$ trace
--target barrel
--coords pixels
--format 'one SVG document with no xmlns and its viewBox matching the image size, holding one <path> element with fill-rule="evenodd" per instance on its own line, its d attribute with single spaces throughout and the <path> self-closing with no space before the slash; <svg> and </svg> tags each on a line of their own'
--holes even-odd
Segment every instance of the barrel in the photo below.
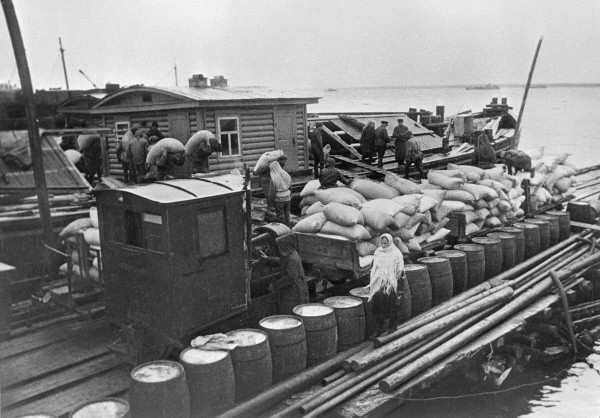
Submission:
<svg viewBox="0 0 600 418">
<path fill-rule="evenodd" d="M 481 245 L 484 249 L 485 267 L 484 279 L 488 280 L 502 272 L 503 258 L 501 239 L 485 237 L 477 237 L 472 239 L 473 244 Z"/>
<path fill-rule="evenodd" d="M 401 296 L 400 306 L 398 314 L 399 314 L 399 324 L 411 318 L 412 302 L 412 297 L 408 283 L 407 279 L 401 279 L 398 283 L 398 295 Z"/>
<path fill-rule="evenodd" d="M 130 414 L 132 418 L 168 418 L 173 417 L 184 418 L 190 417 L 190 401 L 188 385 L 184 368 L 181 364 L 173 361 L 159 360 L 142 364 L 134 368 L 130 373 L 131 381 L 129 395 Z"/>
<path fill-rule="evenodd" d="M 456 250 L 443 250 L 435 252 L 435 256 L 447 258 L 450 262 L 452 270 L 453 282 L 453 296 L 466 291 L 468 271 L 467 261 L 465 252 Z"/>
<path fill-rule="evenodd" d="M 431 283 L 427 267 L 421 264 L 407 264 L 405 267 L 405 272 L 411 295 L 411 318 L 426 311 L 431 308 L 432 298 L 432 294 Z"/>
<path fill-rule="evenodd" d="M 365 335 L 369 336 L 373 334 L 374 330 L 374 320 L 372 306 L 368 301 L 369 293 L 369 287 L 358 287 L 350 290 L 350 296 L 356 297 L 360 299 L 363 303 L 363 307 L 365 312 Z"/>
<path fill-rule="evenodd" d="M 504 271 L 514 267 L 516 258 L 516 242 L 515 235 L 509 233 L 499 232 L 487 233 L 487 237 L 500 240 L 502 249 L 502 270 Z"/>
<path fill-rule="evenodd" d="M 264 331 L 256 329 L 240 329 L 227 333 L 228 337 L 234 341 L 238 346 L 230 352 L 235 379 L 236 401 L 238 403 L 250 398 L 269 388 L 272 383 L 272 364 L 271 353 L 268 336 Z"/>
<path fill-rule="evenodd" d="M 453 249 L 465 252 L 467 263 L 467 288 L 473 287 L 483 282 L 485 275 L 485 260 L 484 249 L 482 246 L 473 244 L 456 244 Z"/>
<path fill-rule="evenodd" d="M 514 223 L 514 226 L 523 230 L 525 238 L 525 259 L 529 259 L 530 257 L 534 256 L 539 253 L 541 247 L 540 244 L 540 230 L 539 226 L 531 223 L 522 222 Z"/>
<path fill-rule="evenodd" d="M 570 217 L 573 221 L 591 224 L 596 224 L 597 222 L 596 217 L 597 219 L 598 214 L 596 210 L 596 204 L 592 205 L 592 202 L 576 201 L 570 201 L 567 206 L 567 213 L 569 213 Z"/>
<path fill-rule="evenodd" d="M 544 215 L 552 216 L 558 218 L 559 224 L 559 237 L 560 241 L 567 239 L 570 235 L 570 215 L 568 212 L 558 211 L 547 211 Z"/>
<path fill-rule="evenodd" d="M 499 227 L 498 231 L 514 235 L 515 237 L 515 250 L 516 254 L 515 261 L 515 265 L 520 263 L 524 261 L 525 247 L 525 238 L 523 230 L 515 227 Z"/>
<path fill-rule="evenodd" d="M 125 400 L 118 398 L 105 398 L 103 399 L 85 402 L 77 406 L 69 415 L 70 418 L 124 418 L 129 416 L 129 404 Z"/>
<path fill-rule="evenodd" d="M 553 246 L 559 243 L 560 239 L 560 229 L 558 217 L 548 215 L 544 214 L 534 215 L 534 218 L 539 219 L 545 220 L 549 222 L 550 246 Z"/>
<path fill-rule="evenodd" d="M 338 341 L 336 316 L 333 308 L 322 304 L 312 303 L 295 306 L 293 310 L 294 313 L 302 318 L 304 325 L 306 335 L 307 355 L 307 366 L 309 367 L 323 362 L 331 358 L 336 355 Z"/>
<path fill-rule="evenodd" d="M 235 403 L 235 376 L 229 351 L 223 350 L 206 350 L 190 347 L 181 352 L 179 359 L 185 370 L 189 387 L 190 399 L 190 416 L 198 418 L 217 415 L 232 407 Z"/>
<path fill-rule="evenodd" d="M 452 270 L 450 262 L 447 258 L 441 257 L 421 257 L 417 261 L 427 266 L 428 271 L 431 283 L 432 295 L 432 306 L 435 306 L 451 298 L 453 294 L 453 281 Z"/>
<path fill-rule="evenodd" d="M 531 219 L 526 219 L 524 222 L 533 224 L 538 225 L 540 233 L 540 251 L 544 251 L 550 247 L 550 235 L 549 222 L 546 220 L 533 218 Z"/>
<path fill-rule="evenodd" d="M 323 301 L 325 305 L 333 308 L 335 312 L 337 325 L 338 337 L 338 352 L 344 350 L 364 341 L 365 337 L 366 328 L 364 308 L 361 299 L 351 296 L 337 296 L 328 298 Z"/>
<path fill-rule="evenodd" d="M 276 315 L 263 318 L 259 323 L 260 327 L 266 332 L 269 338 L 269 343 L 271 351 L 272 363 L 272 382 L 276 383 L 294 374 L 306 369 L 307 355 L 306 336 L 302 319 L 295 316 L 287 315 Z"/>
</svg>

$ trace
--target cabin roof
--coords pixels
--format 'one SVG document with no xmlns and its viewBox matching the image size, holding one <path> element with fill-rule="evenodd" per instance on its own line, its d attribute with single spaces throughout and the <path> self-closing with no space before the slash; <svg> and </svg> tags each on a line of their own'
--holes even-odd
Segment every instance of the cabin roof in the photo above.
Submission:
<svg viewBox="0 0 600 418">
<path fill-rule="evenodd" d="M 41 131 L 40 136 L 47 190 L 57 192 L 82 192 L 90 190 L 89 184 L 59 146 L 56 138 Z M 36 185 L 33 172 L 33 167 L 29 153 L 29 136 L 27 131 L 5 131 L 0 133 L 0 142 L 5 145 L 11 141 L 13 150 L 20 149 L 21 159 L 28 168 L 24 169 L 13 163 L 8 163 L 5 155 L 15 152 L 0 149 L 0 193 L 8 193 L 28 191 L 36 191 Z"/>
<path fill-rule="evenodd" d="M 137 85 L 119 89 L 99 100 L 89 109 L 70 109 L 66 103 L 61 110 L 65 113 L 86 113 L 95 114 L 137 111 L 178 108 L 203 107 L 210 107 L 287 104 L 302 104 L 317 103 L 320 97 L 310 96 L 296 92 L 281 89 L 265 87 L 228 87 L 224 88 L 216 87 L 167 87 L 157 86 L 149 87 L 141 85 Z M 128 95 L 136 95 L 142 93 L 153 93 L 171 98 L 165 102 L 158 103 L 122 104 L 120 99 Z M 114 102 L 119 97 L 119 104 Z"/>
<path fill-rule="evenodd" d="M 117 190 L 122 193 L 135 195 L 141 198 L 149 200 L 157 203 L 164 204 L 196 200 L 200 198 L 204 198 L 236 193 L 238 192 L 227 185 L 208 179 L 191 178 L 189 179 L 178 179 L 155 182 L 149 185 L 125 187 Z"/>
</svg>

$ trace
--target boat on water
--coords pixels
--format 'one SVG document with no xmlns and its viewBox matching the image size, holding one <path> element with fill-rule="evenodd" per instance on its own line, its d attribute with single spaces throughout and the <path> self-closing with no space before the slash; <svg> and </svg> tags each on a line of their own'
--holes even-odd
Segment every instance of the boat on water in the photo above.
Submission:
<svg viewBox="0 0 600 418">
<path fill-rule="evenodd" d="M 465 87 L 465 90 L 497 90 L 501 88 L 498 85 L 489 83 L 488 84 L 480 85 L 474 85 Z"/>
</svg>

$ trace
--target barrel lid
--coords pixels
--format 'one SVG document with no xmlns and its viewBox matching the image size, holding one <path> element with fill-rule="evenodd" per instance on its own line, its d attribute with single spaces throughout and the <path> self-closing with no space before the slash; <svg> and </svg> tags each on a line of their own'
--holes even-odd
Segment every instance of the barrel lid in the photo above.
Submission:
<svg viewBox="0 0 600 418">
<path fill-rule="evenodd" d="M 264 318 L 260 321 L 260 325 L 265 328 L 272 329 L 288 329 L 297 327 L 303 324 L 300 318 L 288 315 L 276 315 Z"/>
<path fill-rule="evenodd" d="M 293 312 L 300 316 L 312 317 L 321 316 L 327 315 L 333 313 L 333 309 L 331 307 L 320 304 L 305 304 L 294 307 Z"/>
<path fill-rule="evenodd" d="M 458 244 L 454 246 L 454 248 L 461 251 L 470 252 L 479 252 L 484 250 L 482 246 L 481 245 L 471 244 Z"/>
<path fill-rule="evenodd" d="M 534 224 L 543 225 L 549 224 L 549 221 L 547 220 L 537 218 L 533 218 L 531 219 L 527 219 L 523 222 Z"/>
<path fill-rule="evenodd" d="M 405 271 L 413 271 L 427 269 L 427 267 L 423 265 L 419 264 L 406 264 L 404 267 Z"/>
<path fill-rule="evenodd" d="M 171 361 L 162 360 L 160 361 L 156 361 L 143 364 L 135 368 L 131 373 L 132 378 L 137 381 L 149 383 L 156 383 L 171 380 L 182 374 L 183 368 L 179 363 Z"/>
<path fill-rule="evenodd" d="M 181 353 L 180 358 L 183 362 L 190 364 L 210 364 L 215 363 L 228 356 L 229 352 L 224 350 L 205 350 L 198 348 L 193 348 L 191 347 L 186 349 Z"/>
<path fill-rule="evenodd" d="M 500 231 L 510 233 L 514 233 L 521 234 L 522 232 L 523 231 L 519 228 L 507 226 L 508 227 L 501 227 L 497 229 Z"/>
<path fill-rule="evenodd" d="M 57 416 L 53 414 L 43 413 L 35 413 L 33 414 L 21 415 L 17 418 L 56 418 Z"/>
<path fill-rule="evenodd" d="M 567 212 L 561 211 L 546 211 L 544 214 L 552 216 L 569 216 L 571 215 Z"/>
<path fill-rule="evenodd" d="M 351 289 L 349 293 L 353 296 L 356 297 L 368 297 L 370 292 L 370 291 L 368 287 L 356 287 L 358 288 Z"/>
<path fill-rule="evenodd" d="M 121 418 L 125 416 L 129 410 L 129 405 L 125 400 L 116 398 L 108 398 L 95 401 L 88 402 L 77 408 L 71 415 L 72 418 Z"/>
<path fill-rule="evenodd" d="M 436 252 L 435 251 L 435 255 L 440 257 L 457 258 L 464 258 L 466 254 L 462 251 L 456 250 L 441 250 Z"/>
<path fill-rule="evenodd" d="M 476 238 L 472 238 L 472 240 L 474 243 L 481 244 L 497 244 L 501 243 L 500 239 L 496 238 L 486 237 L 474 237 Z"/>
<path fill-rule="evenodd" d="M 447 259 L 444 257 L 422 257 L 417 259 L 418 262 L 427 264 L 428 263 L 436 263 L 447 262 Z"/>
<path fill-rule="evenodd" d="M 515 238 L 514 234 L 503 232 L 493 232 L 486 235 L 489 237 L 501 239 L 513 239 Z"/>
<path fill-rule="evenodd" d="M 263 331 L 254 329 L 239 329 L 241 330 L 236 330 L 226 333 L 232 339 L 240 346 L 251 346 L 259 344 L 265 341 L 267 338 Z"/>
<path fill-rule="evenodd" d="M 532 223 L 520 222 L 519 223 L 515 223 L 514 226 L 521 229 L 531 229 L 538 228 L 539 230 L 539 226 Z"/>
<path fill-rule="evenodd" d="M 558 221 L 558 220 L 557 216 L 554 216 L 546 214 L 538 214 L 533 216 L 535 219 L 539 219 L 546 220 L 550 222 L 555 221 L 553 222 Z"/>
<path fill-rule="evenodd" d="M 339 309 L 346 308 L 350 308 L 362 305 L 362 300 L 356 297 L 350 296 L 334 296 L 336 297 L 331 297 L 324 300 L 323 303 L 328 306 Z"/>
</svg>

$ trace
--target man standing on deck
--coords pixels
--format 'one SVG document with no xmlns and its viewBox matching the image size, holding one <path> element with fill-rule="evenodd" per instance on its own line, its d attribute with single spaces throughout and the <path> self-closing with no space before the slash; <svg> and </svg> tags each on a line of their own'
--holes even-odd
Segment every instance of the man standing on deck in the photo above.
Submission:
<svg viewBox="0 0 600 418">
<path fill-rule="evenodd" d="M 322 171 L 324 162 L 323 139 L 322 132 L 323 122 L 316 122 L 314 129 L 309 132 L 309 137 L 311 144 L 311 148 L 310 152 L 313 157 L 314 163 L 314 178 L 317 179 L 319 178 L 320 171 Z"/>
<path fill-rule="evenodd" d="M 406 136 L 408 129 L 403 123 L 403 119 L 399 117 L 398 121 L 398 125 L 394 129 L 392 136 L 394 139 L 395 152 L 395 156 L 398 166 L 398 170 L 403 165 L 406 158 L 406 143 L 408 139 Z"/>
<path fill-rule="evenodd" d="M 127 158 L 130 162 L 130 180 L 136 183 L 142 183 L 146 173 L 145 163 L 148 152 L 149 144 L 145 137 L 143 131 L 142 133 L 139 129 L 134 132 L 134 139 L 128 144 L 126 152 Z"/>
<path fill-rule="evenodd" d="M 409 129 L 405 134 L 408 139 L 406 145 L 406 153 L 405 172 L 404 176 L 407 180 L 409 177 L 409 170 L 413 162 L 419 172 L 421 177 L 421 179 L 425 178 L 424 172 L 422 166 L 423 154 L 421 150 L 420 144 L 416 138 L 415 138 Z"/>
<path fill-rule="evenodd" d="M 378 158 L 378 162 L 377 167 L 379 168 L 383 168 L 383 159 L 387 146 L 390 141 L 390 138 L 387 129 L 388 121 L 382 120 L 380 126 L 376 130 L 375 149 L 377 153 Z"/>
</svg>

